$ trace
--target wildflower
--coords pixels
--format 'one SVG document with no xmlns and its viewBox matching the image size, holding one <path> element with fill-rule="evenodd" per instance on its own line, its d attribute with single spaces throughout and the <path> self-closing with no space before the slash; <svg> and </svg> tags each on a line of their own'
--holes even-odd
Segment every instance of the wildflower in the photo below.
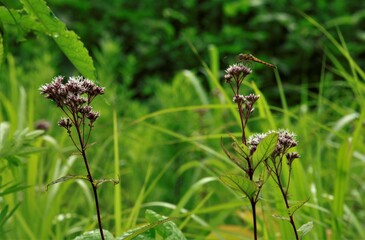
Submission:
<svg viewBox="0 0 365 240">
<path fill-rule="evenodd" d="M 63 76 L 56 76 L 51 83 L 43 85 L 40 89 L 41 93 L 46 95 L 46 98 L 48 98 L 55 102 L 58 106 L 62 108 L 67 107 L 72 111 L 79 110 L 80 105 L 86 103 L 90 104 L 93 99 L 98 95 L 104 94 L 104 88 L 100 87 L 96 85 L 91 81 L 80 76 L 78 77 L 70 77 L 67 83 L 63 84 L 64 78 Z M 87 97 L 82 96 L 86 93 Z"/>
<path fill-rule="evenodd" d="M 294 147 L 297 146 L 297 142 L 295 138 L 295 134 L 287 131 L 288 130 L 280 130 L 276 133 L 278 133 L 278 140 L 274 151 L 273 156 L 277 156 L 285 154 L 289 149 Z M 271 133 L 275 132 L 277 132 L 272 130 L 265 133 L 253 134 L 255 135 L 250 136 L 247 142 L 250 148 L 251 153 L 255 152 L 256 149 L 261 140 Z M 295 157 L 298 158 L 293 153 L 293 156 L 290 155 L 290 157 Z"/>
<path fill-rule="evenodd" d="M 287 164 L 290 166 L 295 159 L 300 158 L 300 156 L 298 152 L 290 152 L 292 153 L 287 153 L 286 156 L 287 160 Z"/>
<path fill-rule="evenodd" d="M 233 102 L 237 103 L 241 103 L 244 102 L 245 98 L 243 95 L 235 95 L 233 98 Z"/>
<path fill-rule="evenodd" d="M 244 97 L 245 103 L 247 107 L 252 107 L 257 100 L 259 99 L 260 95 L 250 94 Z"/>
<path fill-rule="evenodd" d="M 38 120 L 35 124 L 35 129 L 42 130 L 44 130 L 46 132 L 50 127 L 50 123 L 46 120 Z"/>
<path fill-rule="evenodd" d="M 61 119 L 58 123 L 58 125 L 67 129 L 68 131 L 72 127 L 72 123 L 76 125 L 80 119 L 84 119 L 85 117 L 90 121 L 89 125 L 92 126 L 92 125 L 100 115 L 98 112 L 93 111 L 90 105 L 93 99 L 98 95 L 104 94 L 104 88 L 98 86 L 92 81 L 81 76 L 73 77 L 69 77 L 68 81 L 64 84 L 65 78 L 62 76 L 56 76 L 51 83 L 44 85 L 40 87 L 41 94 L 44 94 L 46 98 L 50 99 L 56 103 L 68 116 L 73 116 L 72 120 L 69 118 Z"/>
<path fill-rule="evenodd" d="M 92 111 L 90 112 L 85 116 L 90 120 L 90 122 L 91 124 L 96 121 L 96 119 L 100 116 L 99 112 Z"/>
<path fill-rule="evenodd" d="M 297 146 L 297 142 L 295 138 L 295 134 L 293 133 L 291 133 L 286 130 L 279 130 L 278 134 L 279 134 L 278 142 L 276 147 L 275 152 L 277 154 L 283 154 L 287 152 L 287 150 L 293 147 Z"/>
<path fill-rule="evenodd" d="M 232 78 L 237 82 L 238 81 L 242 81 L 247 75 L 252 73 L 252 70 L 244 65 L 242 64 L 232 64 L 234 65 L 230 65 L 225 71 L 226 72 L 225 76 L 225 79 L 227 83 L 230 83 Z"/>
<path fill-rule="evenodd" d="M 61 118 L 61 119 L 58 123 L 59 126 L 64 128 L 68 130 L 72 127 L 72 123 L 70 119 L 68 118 Z"/>
</svg>

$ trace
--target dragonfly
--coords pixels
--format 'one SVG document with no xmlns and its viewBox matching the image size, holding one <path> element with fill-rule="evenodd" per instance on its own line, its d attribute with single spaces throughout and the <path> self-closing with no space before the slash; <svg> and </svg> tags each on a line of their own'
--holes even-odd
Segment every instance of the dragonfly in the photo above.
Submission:
<svg viewBox="0 0 365 240">
<path fill-rule="evenodd" d="M 237 56 L 238 61 L 244 62 L 245 63 L 250 61 L 253 62 L 259 63 L 264 65 L 268 67 L 275 68 L 276 68 L 276 66 L 270 63 L 264 61 L 257 58 L 251 54 L 244 54 L 242 53 Z"/>
</svg>

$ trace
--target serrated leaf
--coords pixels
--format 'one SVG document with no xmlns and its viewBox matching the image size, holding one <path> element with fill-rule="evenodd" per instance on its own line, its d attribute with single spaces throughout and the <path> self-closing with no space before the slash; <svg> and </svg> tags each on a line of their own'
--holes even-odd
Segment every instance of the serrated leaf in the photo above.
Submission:
<svg viewBox="0 0 365 240">
<path fill-rule="evenodd" d="M 313 229 L 313 223 L 311 220 L 310 222 L 303 224 L 297 231 L 302 233 L 300 239 L 301 239 L 308 233 Z"/>
<path fill-rule="evenodd" d="M 292 216 L 295 212 L 296 211 L 301 207 L 307 202 L 308 202 L 309 198 L 307 199 L 302 201 L 298 201 L 296 202 L 292 205 L 292 202 L 290 205 L 292 206 L 286 211 L 288 211 L 289 216 Z"/>
<path fill-rule="evenodd" d="M 79 179 L 83 180 L 90 181 L 88 177 L 87 176 L 79 175 L 68 175 L 61 177 L 55 180 L 48 184 L 47 185 L 47 189 L 48 191 L 48 187 L 55 184 L 63 182 L 70 180 L 75 180 Z"/>
<path fill-rule="evenodd" d="M 98 187 L 99 186 L 104 183 L 109 182 L 111 182 L 115 185 L 119 183 L 119 180 L 117 179 L 100 179 L 98 180 L 94 180 L 93 182 L 94 186 Z"/>
<path fill-rule="evenodd" d="M 155 227 L 155 228 L 159 235 L 165 240 L 178 240 L 176 239 L 183 240 L 187 240 L 181 231 L 174 222 L 173 222 L 168 218 L 164 216 L 160 215 L 153 211 L 149 209 L 147 209 L 145 213 L 145 216 L 148 221 L 152 224 L 160 223 Z M 169 219 L 169 221 L 161 224 L 161 220 L 162 221 L 166 220 Z"/>
<path fill-rule="evenodd" d="M 240 175 L 236 175 L 233 174 L 229 175 L 224 175 L 219 178 L 222 182 L 233 190 L 241 194 L 243 194 L 249 198 L 253 197 L 257 190 L 257 185 L 247 177 Z"/>
<path fill-rule="evenodd" d="M 272 154 L 275 149 L 278 139 L 278 133 L 272 132 L 274 133 L 271 133 L 261 140 L 252 156 L 253 163 L 254 169 L 263 161 L 265 160 Z"/>
<path fill-rule="evenodd" d="M 90 56 L 87 49 L 84 47 L 83 43 L 79 40 L 79 36 L 75 32 L 67 30 L 65 24 L 56 17 L 48 6 L 44 0 L 21 0 L 22 3 L 27 12 L 36 19 L 38 23 L 42 25 L 44 33 L 52 37 L 62 51 L 81 74 L 86 77 L 95 80 L 95 69 L 92 58 Z"/>
<path fill-rule="evenodd" d="M 100 231 L 97 229 L 94 230 L 86 232 L 81 235 L 73 239 L 75 240 L 100 240 L 101 238 Z M 114 236 L 108 231 L 103 229 L 103 232 L 105 240 L 114 240 Z"/>
</svg>

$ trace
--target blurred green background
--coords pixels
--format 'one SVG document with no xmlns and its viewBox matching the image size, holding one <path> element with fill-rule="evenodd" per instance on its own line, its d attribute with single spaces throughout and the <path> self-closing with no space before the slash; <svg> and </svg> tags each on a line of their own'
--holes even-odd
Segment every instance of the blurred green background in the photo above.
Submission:
<svg viewBox="0 0 365 240">
<path fill-rule="evenodd" d="M 188 239 L 252 239 L 252 226 L 248 202 L 233 193 L 221 184 L 217 177 L 224 173 L 237 171 L 221 150 L 221 136 L 228 145 L 227 132 L 240 133 L 237 115 L 231 104 L 232 95 L 223 80 L 224 70 L 228 64 L 226 59 L 234 58 L 238 53 L 249 53 L 278 67 L 278 74 L 260 64 L 252 65 L 254 71 L 247 83 L 244 95 L 253 92 L 261 95 L 256 111 L 249 124 L 250 132 L 260 132 L 272 129 L 286 128 L 297 133 L 299 142 L 297 149 L 302 157 L 294 167 L 291 197 L 295 200 L 311 199 L 296 215 L 299 226 L 312 220 L 314 226 L 308 238 L 317 239 L 365 239 L 364 181 L 363 112 L 365 48 L 365 2 L 357 1 L 244 1 L 188 1 L 54 0 L 47 2 L 54 15 L 79 36 L 94 62 L 98 84 L 106 87 L 106 94 L 94 102 L 101 114 L 91 138 L 96 144 L 88 150 L 96 178 L 120 177 L 121 183 L 116 186 L 105 184 L 99 189 L 105 228 L 118 237 L 125 231 L 145 222 L 143 214 L 147 207 L 166 215 L 188 212 L 196 215 L 176 221 Z M 23 24 L 12 24 L 0 18 L 4 50 L 0 75 L 0 122 L 8 122 L 0 128 L 0 190 L 0 227 L 6 239 L 71 239 L 85 231 L 97 228 L 91 193 L 85 182 L 69 182 L 51 187 L 49 191 L 43 191 L 47 183 L 66 174 L 84 174 L 83 165 L 66 134 L 56 123 L 60 117 L 60 110 L 40 96 L 38 88 L 57 75 L 69 76 L 80 74 L 49 35 L 21 28 L 28 19 L 22 6 L 29 1 L 1 1 L 1 16 L 10 9 L 23 18 Z M 283 206 L 269 182 L 262 200 L 259 232 L 262 239 L 291 239 L 290 224 L 272 217 Z M 35 122 L 42 119 L 50 123 L 50 129 L 40 137 L 29 134 L 23 129 L 35 130 Z"/>
</svg>

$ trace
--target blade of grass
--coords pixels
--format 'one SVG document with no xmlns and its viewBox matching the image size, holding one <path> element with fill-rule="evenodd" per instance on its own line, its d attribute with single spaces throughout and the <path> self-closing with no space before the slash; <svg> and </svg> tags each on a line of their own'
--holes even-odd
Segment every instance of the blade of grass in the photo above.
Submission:
<svg viewBox="0 0 365 240">
<path fill-rule="evenodd" d="M 115 230 L 115 234 L 119 236 L 122 232 L 122 207 L 123 209 L 121 186 L 123 182 L 121 181 L 115 186 L 114 187 L 114 212 Z M 118 127 L 117 110 L 115 106 L 113 109 L 113 139 L 114 145 L 113 143 L 114 157 L 114 178 L 119 180 L 120 176 L 119 155 L 119 132 Z"/>
</svg>

